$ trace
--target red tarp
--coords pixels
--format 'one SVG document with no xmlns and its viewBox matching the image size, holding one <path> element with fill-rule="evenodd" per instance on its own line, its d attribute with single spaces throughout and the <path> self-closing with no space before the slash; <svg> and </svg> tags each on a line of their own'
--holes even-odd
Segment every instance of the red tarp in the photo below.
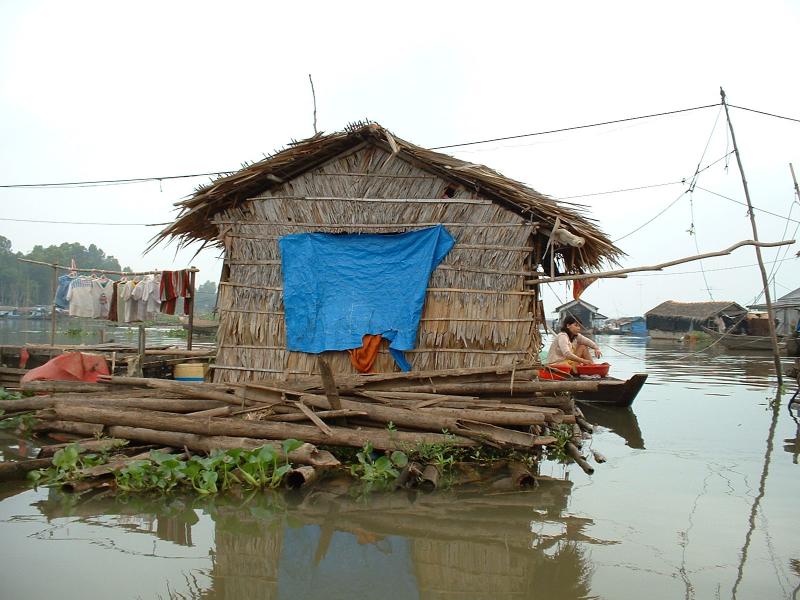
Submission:
<svg viewBox="0 0 800 600">
<path fill-rule="evenodd" d="M 33 381 L 50 381 L 54 380 L 71 381 L 97 382 L 99 375 L 109 375 L 108 363 L 102 356 L 77 352 L 68 352 L 60 355 L 52 359 L 45 364 L 29 371 L 22 379 L 22 383 Z"/>
</svg>

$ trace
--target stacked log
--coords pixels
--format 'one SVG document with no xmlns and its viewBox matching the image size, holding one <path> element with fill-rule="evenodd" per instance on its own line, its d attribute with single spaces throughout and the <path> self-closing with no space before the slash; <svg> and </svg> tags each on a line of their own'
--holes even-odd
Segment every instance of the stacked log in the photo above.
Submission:
<svg viewBox="0 0 800 600">
<path fill-rule="evenodd" d="M 106 435 L 114 438 L 196 452 L 208 452 L 214 449 L 251 448 L 292 438 L 308 443 L 291 458 L 294 463 L 322 467 L 339 464 L 329 453 L 316 449 L 313 445 L 361 448 L 369 443 L 375 450 L 411 452 L 421 446 L 475 447 L 483 445 L 529 455 L 535 463 L 544 448 L 558 441 L 550 432 L 553 427 L 573 426 L 576 433 L 565 449 L 586 472 L 592 470 L 579 451 L 583 431 L 592 427 L 576 411 L 570 392 L 596 390 L 595 381 L 538 381 L 533 368 L 490 367 L 435 371 L 334 377 L 321 361 L 322 377 L 311 377 L 289 383 L 271 381 L 229 384 L 191 383 L 159 379 L 106 376 L 97 384 L 62 382 L 32 383 L 23 389 L 46 394 L 4 402 L 6 413 L 36 411 L 35 432 L 64 432 L 83 437 Z M 435 486 L 439 475 L 422 465 L 422 479 Z M 312 474 L 300 472 L 296 478 L 313 480 Z"/>
</svg>

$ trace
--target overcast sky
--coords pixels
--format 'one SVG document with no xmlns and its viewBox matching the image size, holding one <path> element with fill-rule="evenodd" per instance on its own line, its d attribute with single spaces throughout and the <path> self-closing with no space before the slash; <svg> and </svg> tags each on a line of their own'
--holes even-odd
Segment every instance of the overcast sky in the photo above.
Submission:
<svg viewBox="0 0 800 600">
<path fill-rule="evenodd" d="M 732 104 L 800 119 L 798 66 L 800 31 L 800 5 L 795 2 L 546 3 L 464 2 L 351 3 L 51 2 L 0 0 L 0 185 L 136 178 L 234 170 L 313 132 L 309 72 L 315 81 L 319 129 L 333 133 L 354 120 L 370 118 L 407 140 L 428 147 L 542 131 L 717 103 L 723 85 Z M 683 195 L 696 168 L 714 163 L 733 148 L 718 106 L 677 115 L 447 150 L 462 159 L 487 165 L 556 198 L 669 183 L 659 187 L 576 198 L 628 255 L 623 266 L 644 265 L 721 249 L 752 236 L 735 158 L 720 161 L 701 173 L 697 185 L 729 199 L 699 189 Z M 173 205 L 208 177 L 128 185 L 48 189 L 0 188 L 1 218 L 139 224 L 173 221 Z M 753 250 L 745 247 L 728 257 L 703 262 L 688 264 L 657 274 L 602 281 L 591 286 L 583 297 L 609 316 L 640 314 L 664 300 L 732 300 L 747 305 L 757 298 L 761 285 Z M 757 215 L 760 238 L 766 241 L 795 238 L 800 217 L 789 168 L 792 161 L 800 174 L 800 123 L 730 109 L 754 205 Z M 0 220 L 0 231 L 18 251 L 59 242 L 94 243 L 136 270 L 187 266 L 194 252 L 165 247 L 141 256 L 156 228 L 143 226 L 46 224 Z M 796 245 L 787 250 L 764 250 L 765 261 L 779 260 L 775 286 L 778 297 L 800 286 Z M 201 268 L 200 281 L 217 279 L 221 263 L 216 251 L 205 251 L 191 262 Z M 569 298 L 563 283 L 546 294 L 548 311 Z M 674 202 L 667 211 L 634 234 L 624 237 Z"/>
</svg>

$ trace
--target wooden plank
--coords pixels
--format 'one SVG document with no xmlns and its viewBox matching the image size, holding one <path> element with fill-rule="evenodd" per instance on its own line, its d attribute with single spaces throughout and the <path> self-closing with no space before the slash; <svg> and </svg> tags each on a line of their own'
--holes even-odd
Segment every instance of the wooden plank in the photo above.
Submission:
<svg viewBox="0 0 800 600">
<path fill-rule="evenodd" d="M 333 433 L 330 427 L 326 424 L 317 416 L 307 406 L 301 402 L 293 402 L 294 405 L 325 434 L 330 436 Z M 341 410 L 340 408 L 335 410 Z"/>
</svg>

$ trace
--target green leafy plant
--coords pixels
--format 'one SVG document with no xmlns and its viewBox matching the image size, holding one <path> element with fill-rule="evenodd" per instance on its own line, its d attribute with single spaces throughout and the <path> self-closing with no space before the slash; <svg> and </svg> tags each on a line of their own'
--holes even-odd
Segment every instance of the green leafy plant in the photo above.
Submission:
<svg viewBox="0 0 800 600">
<path fill-rule="evenodd" d="M 555 443 L 547 446 L 547 458 L 551 460 L 556 460 L 560 462 L 565 462 L 569 459 L 566 453 L 566 445 L 571 440 L 573 433 L 571 426 L 564 424 L 560 424 L 551 428 L 550 434 L 556 439 Z"/>
<path fill-rule="evenodd" d="M 443 431 L 445 438 L 444 442 L 432 444 L 423 443 L 419 443 L 408 451 L 408 454 L 411 459 L 426 464 L 434 464 L 443 472 L 448 471 L 461 457 L 463 451 L 453 444 L 454 436 L 447 431 Z"/>
<path fill-rule="evenodd" d="M 8 391 L 4 388 L 0 387 L 0 401 L 5 400 L 13 400 L 22 398 L 22 395 L 18 393 Z"/>
<path fill-rule="evenodd" d="M 51 485 L 80 479 L 82 470 L 108 462 L 108 453 L 85 453 L 83 448 L 76 444 L 71 444 L 55 452 L 52 461 L 53 466 L 49 468 L 33 471 L 28 474 L 28 478 L 36 485 Z"/>
<path fill-rule="evenodd" d="M 384 454 L 376 457 L 372 444 L 367 441 L 361 451 L 356 454 L 356 458 L 358 462 L 350 466 L 350 471 L 352 475 L 358 477 L 364 481 L 374 483 L 386 483 L 393 480 L 399 476 L 399 469 L 403 468 L 408 462 L 408 458 L 406 454 L 400 451 L 395 451 L 388 455 Z"/>
<path fill-rule="evenodd" d="M 32 412 L 28 412 L 6 417 L 4 416 L 5 412 L 3 409 L 0 409 L 0 430 L 16 430 L 19 434 L 24 435 L 30 432 L 36 420 Z"/>
<path fill-rule="evenodd" d="M 151 450 L 149 459 L 133 462 L 116 473 L 117 486 L 122 490 L 131 492 L 152 491 L 168 493 L 180 487 L 189 487 L 201 495 L 211 495 L 238 485 L 250 489 L 274 488 L 278 486 L 292 467 L 288 460 L 288 454 L 302 445 L 299 440 L 289 439 L 283 441 L 280 451 L 270 444 L 251 450 L 242 449 L 216 450 L 206 457 L 194 456 L 185 461 L 171 455 Z"/>
</svg>

